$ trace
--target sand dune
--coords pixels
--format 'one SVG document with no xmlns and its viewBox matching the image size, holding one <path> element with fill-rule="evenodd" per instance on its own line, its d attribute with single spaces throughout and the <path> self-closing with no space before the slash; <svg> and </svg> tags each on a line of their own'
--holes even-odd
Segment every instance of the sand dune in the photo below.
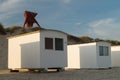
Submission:
<svg viewBox="0 0 120 80">
<path fill-rule="evenodd" d="M 5 36 L 1 35 L 0 36 L 0 69 L 7 69 L 8 59 L 8 44 L 7 39 L 6 39 L 8 35 L 3 35 Z"/>
</svg>

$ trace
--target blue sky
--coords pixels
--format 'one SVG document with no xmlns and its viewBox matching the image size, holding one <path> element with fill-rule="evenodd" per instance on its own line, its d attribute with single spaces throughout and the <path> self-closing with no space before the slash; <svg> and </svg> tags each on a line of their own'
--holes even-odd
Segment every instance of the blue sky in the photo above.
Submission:
<svg viewBox="0 0 120 80">
<path fill-rule="evenodd" d="M 43 28 L 54 29 L 60 30 L 73 35 L 78 36 L 89 36 L 94 38 L 111 39 L 116 40 L 120 40 L 120 0 L 0 0 L 0 22 L 6 27 L 17 25 L 22 26 L 24 21 L 24 17 L 23 14 L 25 10 L 34 11 L 32 12 L 37 12 L 38 14 L 36 17 L 36 18 L 39 23 Z"/>
</svg>

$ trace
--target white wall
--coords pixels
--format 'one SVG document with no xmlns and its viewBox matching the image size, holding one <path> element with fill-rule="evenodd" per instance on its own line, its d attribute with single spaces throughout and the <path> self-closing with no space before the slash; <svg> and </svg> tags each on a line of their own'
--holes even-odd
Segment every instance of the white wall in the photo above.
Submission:
<svg viewBox="0 0 120 80">
<path fill-rule="evenodd" d="M 95 68 L 96 66 L 96 44 L 94 43 L 90 43 L 88 44 L 83 44 L 69 45 L 68 45 L 67 49 L 68 47 L 68 67 L 66 68 L 73 68 L 77 69 L 84 68 Z"/>
<path fill-rule="evenodd" d="M 40 31 L 30 34 L 26 34 L 19 36 L 13 37 L 8 39 L 9 43 L 9 50 L 8 63 L 9 61 L 8 67 L 13 69 L 16 68 L 52 68 L 61 67 L 63 68 L 67 66 L 67 35 L 64 33 L 58 31 L 46 30 L 42 30 L 39 32 Z M 56 38 L 63 38 L 64 44 L 64 50 L 62 51 L 49 50 L 45 50 L 45 37 Z"/>
<path fill-rule="evenodd" d="M 79 69 L 80 67 L 80 55 L 79 51 L 80 53 L 79 49 L 79 45 L 68 45 L 67 48 L 68 48 L 67 51 L 68 49 L 67 55 L 68 59 L 67 57 L 68 63 L 67 69 L 68 68 L 74 68 Z"/>
<path fill-rule="evenodd" d="M 40 66 L 43 67 L 47 67 L 45 68 L 50 67 L 66 67 L 67 65 L 67 35 L 63 33 L 55 31 L 42 31 L 40 37 L 41 42 L 39 43 L 41 43 L 40 46 L 41 50 L 40 51 L 41 55 L 40 53 Z M 53 50 L 49 50 L 45 49 L 45 37 L 52 38 L 53 38 L 53 40 L 56 38 L 63 38 L 64 42 L 64 50 L 62 51 L 56 51 L 55 49 L 55 45 L 54 47 L 55 43 L 54 42 L 56 41 L 53 41 L 54 46 L 53 44 Z"/>
<path fill-rule="evenodd" d="M 111 49 L 111 57 L 112 63 L 112 67 L 120 67 L 120 46 L 112 46 Z"/>
<path fill-rule="evenodd" d="M 39 68 L 40 66 L 40 42 L 31 42 L 33 43 L 22 44 L 21 47 L 21 64 L 22 68 Z"/>
<path fill-rule="evenodd" d="M 96 50 L 96 44 L 94 43 L 86 45 L 82 45 L 79 47 L 80 51 L 80 65 L 81 63 L 80 68 L 97 68 L 97 61 L 96 57 L 97 59 Z"/>
<path fill-rule="evenodd" d="M 30 47 L 29 48 L 25 50 L 25 49 L 22 48 L 25 47 L 25 44 L 30 44 L 31 43 L 38 42 L 40 40 L 39 37 L 39 33 L 34 33 L 32 34 L 19 36 L 13 37 L 8 39 L 9 44 L 8 49 L 8 68 L 22 68 L 20 67 L 24 68 L 22 67 L 27 67 L 29 66 L 26 65 L 30 65 L 29 68 L 30 67 L 34 67 L 32 65 L 35 65 L 39 66 L 40 64 L 40 60 L 37 60 L 40 58 L 40 54 L 37 54 L 41 51 L 38 51 L 38 49 L 36 50 L 35 48 L 39 48 L 39 46 L 35 47 L 34 45 L 29 45 Z M 28 63 L 28 61 L 26 62 L 24 62 L 28 57 L 29 59 L 30 64 L 31 63 L 33 64 L 31 65 Z M 35 53 L 34 50 L 35 49 L 37 53 L 35 55 L 32 55 Z M 22 56 L 21 54 L 25 54 L 25 57 L 24 55 Z M 30 57 L 34 56 L 34 59 Z"/>
<path fill-rule="evenodd" d="M 109 56 L 99 56 L 99 46 L 108 46 L 109 48 L 109 52 L 110 54 L 110 44 L 108 43 L 102 42 L 98 42 L 96 43 L 90 43 L 82 44 L 68 45 L 68 67 L 66 68 L 73 68 L 77 69 L 84 68 L 106 68 L 111 67 L 111 55 L 109 54 Z"/>
</svg>

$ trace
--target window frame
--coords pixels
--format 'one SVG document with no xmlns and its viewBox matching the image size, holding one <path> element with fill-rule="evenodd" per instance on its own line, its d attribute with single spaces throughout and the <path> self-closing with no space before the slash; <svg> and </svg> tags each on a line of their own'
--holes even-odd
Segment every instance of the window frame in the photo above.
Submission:
<svg viewBox="0 0 120 80">
<path fill-rule="evenodd" d="M 45 45 L 44 43 L 45 47 L 45 50 L 53 50 L 54 48 L 54 44 L 53 46 L 54 42 L 53 38 L 47 37 L 45 37 Z"/>
<path fill-rule="evenodd" d="M 104 52 L 105 56 L 109 56 L 109 47 L 105 46 L 104 48 Z"/>
<path fill-rule="evenodd" d="M 107 46 L 99 46 L 99 56 L 109 56 L 109 47 Z M 102 54 L 101 55 L 101 53 L 102 53 Z"/>
<path fill-rule="evenodd" d="M 103 48 L 104 50 L 103 46 L 99 46 L 99 56 L 104 56 L 104 53 Z"/>
<path fill-rule="evenodd" d="M 62 38 L 55 38 L 55 50 L 62 51 L 64 50 L 64 39 Z"/>
</svg>

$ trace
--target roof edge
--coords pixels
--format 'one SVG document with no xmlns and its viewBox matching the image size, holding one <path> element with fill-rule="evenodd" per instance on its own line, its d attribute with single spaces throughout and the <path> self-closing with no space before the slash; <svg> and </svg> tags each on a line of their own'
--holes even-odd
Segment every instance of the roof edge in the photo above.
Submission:
<svg viewBox="0 0 120 80">
<path fill-rule="evenodd" d="M 43 30 L 31 31 L 30 32 L 22 33 L 14 35 L 12 35 L 6 38 L 8 39 L 16 37 L 23 36 L 30 34 L 37 33 L 43 31 L 54 31 L 62 33 L 68 35 L 68 34 L 62 31 L 50 29 L 45 29 Z"/>
</svg>

